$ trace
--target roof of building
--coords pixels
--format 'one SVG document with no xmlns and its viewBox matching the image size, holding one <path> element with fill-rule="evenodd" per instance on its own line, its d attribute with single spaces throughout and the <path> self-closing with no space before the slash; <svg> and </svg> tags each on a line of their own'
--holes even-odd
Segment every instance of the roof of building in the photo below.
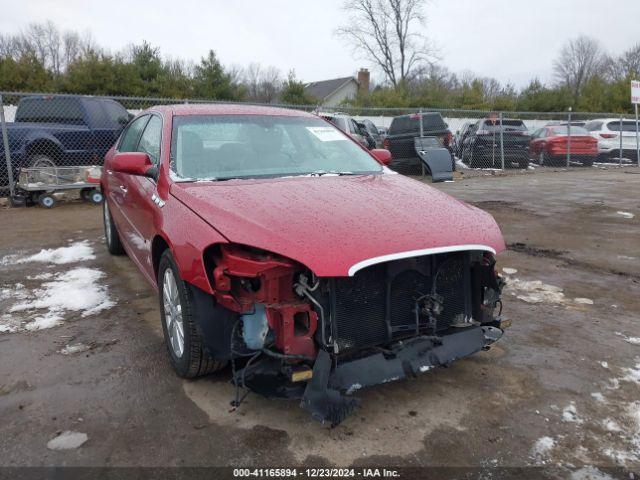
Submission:
<svg viewBox="0 0 640 480">
<path fill-rule="evenodd" d="M 336 91 L 351 80 L 357 83 L 357 80 L 352 76 L 345 77 L 327 80 L 308 83 L 305 87 L 305 92 L 319 100 L 323 100 L 324 99 Z"/>
</svg>

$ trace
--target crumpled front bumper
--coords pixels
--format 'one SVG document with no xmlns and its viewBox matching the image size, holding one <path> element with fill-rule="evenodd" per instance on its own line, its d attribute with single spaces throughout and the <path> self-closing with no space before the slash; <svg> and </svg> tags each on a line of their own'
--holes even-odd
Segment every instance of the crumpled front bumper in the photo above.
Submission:
<svg viewBox="0 0 640 480">
<path fill-rule="evenodd" d="M 300 407 L 309 411 L 316 420 L 336 426 L 358 406 L 358 399 L 350 395 L 359 389 L 418 375 L 438 366 L 447 365 L 458 359 L 472 355 L 498 340 L 504 331 L 494 326 L 478 326 L 464 329 L 438 338 L 421 336 L 397 343 L 385 351 L 342 363 L 333 368 L 331 358 L 328 352 L 321 350 L 316 359 L 311 380 L 307 384 Z"/>
</svg>

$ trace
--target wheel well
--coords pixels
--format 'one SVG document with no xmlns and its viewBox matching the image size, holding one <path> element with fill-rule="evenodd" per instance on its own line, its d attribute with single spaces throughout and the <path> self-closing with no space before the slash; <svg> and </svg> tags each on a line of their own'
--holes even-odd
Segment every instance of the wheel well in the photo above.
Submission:
<svg viewBox="0 0 640 480">
<path fill-rule="evenodd" d="M 160 259 L 165 250 L 169 249 L 169 246 L 166 241 L 162 237 L 158 235 L 153 239 L 151 249 L 152 256 L 152 260 L 154 271 L 156 280 L 158 275 L 158 270 Z"/>
<path fill-rule="evenodd" d="M 58 146 L 53 141 L 41 139 L 43 140 L 37 140 L 31 143 L 27 148 L 26 152 L 28 157 L 32 155 L 41 154 L 46 155 L 55 159 L 60 159 L 62 155 Z"/>
</svg>

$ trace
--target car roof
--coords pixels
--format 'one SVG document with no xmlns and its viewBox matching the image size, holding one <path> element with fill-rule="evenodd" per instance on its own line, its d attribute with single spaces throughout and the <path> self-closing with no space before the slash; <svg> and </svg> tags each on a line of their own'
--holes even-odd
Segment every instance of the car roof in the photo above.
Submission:
<svg viewBox="0 0 640 480">
<path fill-rule="evenodd" d="M 187 104 L 161 105 L 152 107 L 148 110 L 169 114 L 176 116 L 199 115 L 247 115 L 278 116 L 303 117 L 309 118 L 317 117 L 310 113 L 304 111 L 285 108 L 237 104 L 230 103 L 228 104 L 221 103 L 219 104 Z"/>
<path fill-rule="evenodd" d="M 618 118 L 602 118 L 585 120 L 586 123 L 594 122 L 598 121 L 599 122 L 605 122 L 620 121 L 620 120 L 619 116 Z M 635 122 L 635 119 L 629 118 L 623 118 L 622 120 L 627 122 L 631 121 Z"/>
</svg>

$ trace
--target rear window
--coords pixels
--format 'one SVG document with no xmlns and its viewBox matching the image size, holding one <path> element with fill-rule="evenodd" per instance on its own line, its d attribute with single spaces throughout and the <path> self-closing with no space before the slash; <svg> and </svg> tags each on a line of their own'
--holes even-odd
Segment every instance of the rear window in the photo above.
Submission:
<svg viewBox="0 0 640 480">
<path fill-rule="evenodd" d="M 619 120 L 614 122 L 610 122 L 607 124 L 607 128 L 612 131 L 618 131 L 622 130 L 624 132 L 636 132 L 636 125 L 635 121 L 622 121 L 622 129 L 620 128 L 620 124 Z"/>
<path fill-rule="evenodd" d="M 406 115 L 394 118 L 389 129 L 389 135 L 412 133 L 419 133 L 420 127 L 420 118 L 419 114 L 415 114 L 411 115 Z M 439 113 L 427 113 L 422 115 L 423 132 L 447 130 L 447 126 L 442 117 Z"/>
<path fill-rule="evenodd" d="M 484 125 L 483 129 L 488 130 L 499 130 L 501 123 L 505 130 L 527 130 L 526 126 L 522 120 L 512 119 L 503 119 L 502 122 L 498 119 L 488 119 L 483 121 Z"/>
<path fill-rule="evenodd" d="M 83 112 L 78 99 L 59 97 L 40 97 L 38 98 L 26 98 L 20 101 L 16 112 L 15 121 L 20 122 L 57 123 L 79 125 L 84 124 L 84 119 Z"/>
<path fill-rule="evenodd" d="M 578 135 L 589 135 L 589 132 L 585 128 L 577 126 L 571 126 L 571 136 Z M 558 126 L 552 128 L 553 133 L 557 135 L 568 135 L 568 128 L 565 126 Z"/>
</svg>

